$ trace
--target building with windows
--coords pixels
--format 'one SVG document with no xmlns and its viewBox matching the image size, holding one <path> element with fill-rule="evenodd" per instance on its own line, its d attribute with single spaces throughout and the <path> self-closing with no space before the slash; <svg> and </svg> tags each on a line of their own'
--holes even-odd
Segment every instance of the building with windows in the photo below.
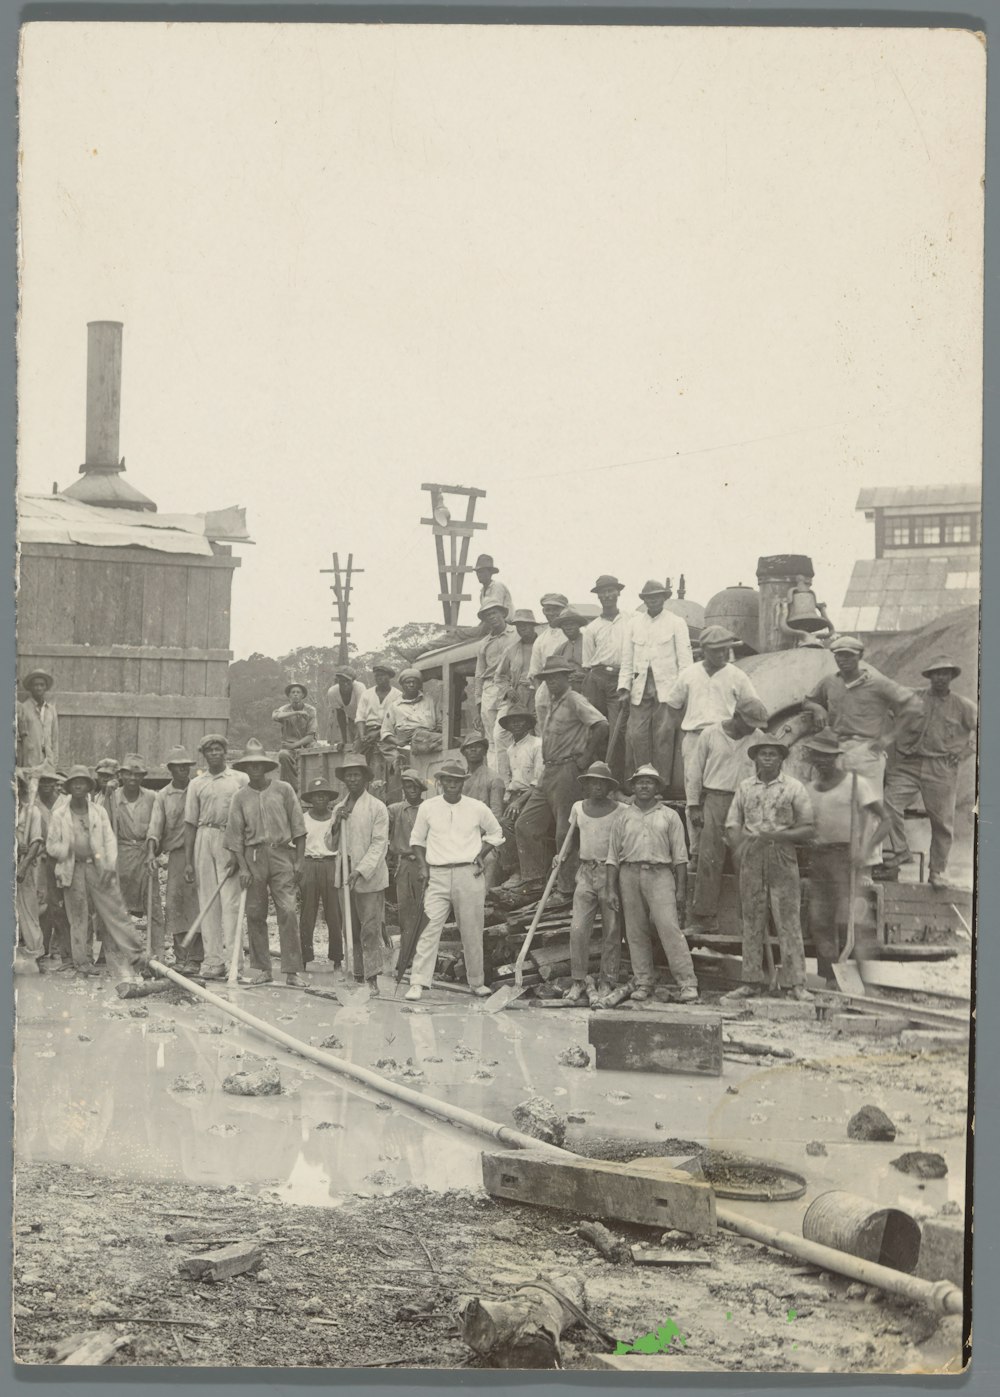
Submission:
<svg viewBox="0 0 1000 1397">
<path fill-rule="evenodd" d="M 839 630 L 870 638 L 916 629 L 953 610 L 980 603 L 981 486 L 977 483 L 930 486 L 865 488 L 860 492 L 856 506 L 874 526 L 875 558 L 856 562 L 841 610 L 833 618 Z"/>
</svg>

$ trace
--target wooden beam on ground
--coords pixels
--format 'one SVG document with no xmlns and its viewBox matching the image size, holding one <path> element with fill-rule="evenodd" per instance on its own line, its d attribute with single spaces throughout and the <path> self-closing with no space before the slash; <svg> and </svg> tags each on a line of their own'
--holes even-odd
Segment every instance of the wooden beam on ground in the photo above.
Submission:
<svg viewBox="0 0 1000 1397">
<path fill-rule="evenodd" d="M 699 1074 L 721 1076 L 723 1068 L 722 1020 L 718 1015 L 686 1011 L 678 1007 L 670 1014 L 631 1013 L 626 1017 L 612 1011 L 598 1011 L 589 1018 L 589 1041 L 595 1048 L 597 1069 Z"/>
</svg>

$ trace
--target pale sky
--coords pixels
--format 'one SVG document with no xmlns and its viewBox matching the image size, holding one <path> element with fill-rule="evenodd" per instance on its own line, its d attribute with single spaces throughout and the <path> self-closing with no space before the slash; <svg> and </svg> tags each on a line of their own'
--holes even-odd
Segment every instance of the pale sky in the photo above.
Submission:
<svg viewBox="0 0 1000 1397">
<path fill-rule="evenodd" d="M 962 31 L 34 23 L 25 30 L 22 77 L 22 315 L 19 347 L 21 488 L 69 486 L 84 455 L 86 321 L 125 321 L 121 445 L 129 480 L 169 513 L 245 505 L 252 538 L 234 582 L 231 643 L 236 656 L 336 642 L 326 568 L 334 549 L 365 567 L 354 594 L 352 639 L 367 649 L 394 623 L 442 619 L 424 481 L 486 488 L 473 549 L 493 552 L 519 606 L 552 589 L 586 601 L 598 572 L 618 573 L 629 608 L 646 577 L 685 574 L 693 601 L 754 575 L 758 555 L 789 551 L 813 556 L 818 594 L 836 619 L 854 558 L 873 556 L 872 529 L 853 509 L 860 486 L 977 480 L 981 472 L 982 202 L 985 48 Z"/>
</svg>

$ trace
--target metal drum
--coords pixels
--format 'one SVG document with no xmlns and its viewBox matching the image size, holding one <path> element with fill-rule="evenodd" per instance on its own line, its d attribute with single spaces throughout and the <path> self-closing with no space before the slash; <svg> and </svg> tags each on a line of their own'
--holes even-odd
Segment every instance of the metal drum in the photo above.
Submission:
<svg viewBox="0 0 1000 1397">
<path fill-rule="evenodd" d="M 906 1273 L 913 1273 L 917 1263 L 921 1238 L 920 1226 L 912 1216 L 901 1209 L 886 1207 L 846 1191 L 832 1190 L 820 1194 L 809 1206 L 802 1223 L 803 1238 Z"/>
</svg>

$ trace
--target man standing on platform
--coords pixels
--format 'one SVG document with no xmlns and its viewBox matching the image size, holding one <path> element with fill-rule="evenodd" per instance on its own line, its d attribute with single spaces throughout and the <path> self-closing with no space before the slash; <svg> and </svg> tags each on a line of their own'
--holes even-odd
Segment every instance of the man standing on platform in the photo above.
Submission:
<svg viewBox="0 0 1000 1397">
<path fill-rule="evenodd" d="M 498 579 L 499 570 L 495 565 L 491 555 L 480 554 L 475 563 L 475 572 L 481 588 L 479 602 L 480 612 L 489 605 L 497 605 L 503 608 L 508 617 L 514 610 L 512 598 L 507 586 Z"/>
<path fill-rule="evenodd" d="M 296 792 L 288 782 L 270 779 L 268 773 L 279 769 L 279 762 L 267 756 L 260 743 L 250 739 L 242 756 L 233 762 L 233 768 L 246 774 L 248 782 L 232 797 L 225 834 L 225 846 L 232 858 L 240 887 L 247 890 L 246 912 L 252 972 L 243 983 L 259 985 L 272 982 L 272 965 L 267 926 L 268 892 L 274 902 L 280 943 L 281 970 L 288 986 L 303 988 L 308 985 L 303 966 L 296 908 L 296 885 L 301 868 L 305 839 L 305 823 Z M 235 935 L 241 939 L 243 929 L 237 925 Z"/>
<path fill-rule="evenodd" d="M 780 770 L 789 750 L 780 742 L 764 734 L 749 746 L 748 754 L 754 762 L 757 774 L 743 780 L 736 790 L 726 822 L 727 837 L 737 859 L 742 920 L 742 986 L 722 997 L 724 1002 L 755 997 L 768 992 L 770 976 L 765 969 L 765 941 L 770 937 L 769 918 L 774 922 L 781 955 L 779 981 L 796 1001 L 809 1002 L 813 998 L 805 986 L 805 964 L 800 915 L 800 880 L 795 845 L 810 842 L 814 832 L 813 806 L 804 784 Z"/>
<path fill-rule="evenodd" d="M 569 605 L 563 609 L 555 623 L 564 635 L 563 644 L 555 651 L 556 655 L 569 661 L 573 667 L 570 682 L 571 688 L 578 693 L 584 690 L 585 674 L 583 663 L 583 631 L 588 625 L 589 618 L 577 611 L 576 607 Z"/>
<path fill-rule="evenodd" d="M 744 699 L 757 699 L 756 692 L 748 675 L 729 660 L 737 638 L 720 626 L 705 628 L 699 639 L 703 659 L 683 668 L 668 692 L 666 700 L 675 724 L 679 719 L 682 728 L 685 795 L 689 809 L 693 802 L 695 752 L 701 731 L 732 717 L 737 703 Z M 688 814 L 688 832 L 692 859 L 698 854 L 699 830 Z"/>
<path fill-rule="evenodd" d="M 502 659 L 515 634 L 513 626 L 507 624 L 507 613 L 504 607 L 491 603 L 480 610 L 479 615 L 486 628 L 486 636 L 479 642 L 474 682 L 474 698 L 479 726 L 486 742 L 489 757 L 495 766 L 494 733 L 500 705 L 501 691 L 497 678 L 497 672 Z"/>
<path fill-rule="evenodd" d="M 485 908 L 484 860 L 495 855 L 504 839 L 498 822 L 487 806 L 462 794 L 468 773 L 456 762 L 447 762 L 437 774 L 444 794 L 422 802 L 416 815 L 410 846 L 418 857 L 427 924 L 421 934 L 412 960 L 407 1000 L 418 1000 L 432 982 L 442 930 L 449 912 L 453 907 L 463 946 L 467 983 L 477 996 L 487 997 L 490 992 L 484 983 L 483 939 Z"/>
<path fill-rule="evenodd" d="M 501 657 L 496 674 L 496 683 L 499 694 L 498 718 L 493 737 L 497 759 L 497 770 L 505 780 L 509 777 L 505 766 L 504 749 L 510 746 L 511 737 L 500 721 L 513 707 L 534 709 L 534 686 L 528 677 L 538 626 L 531 610 L 519 610 L 513 614 L 512 621 L 517 636 L 509 642 Z"/>
<path fill-rule="evenodd" d="M 184 747 L 176 747 L 168 753 L 165 764 L 171 776 L 171 782 L 154 793 L 153 809 L 147 832 L 147 860 L 149 876 L 158 880 L 157 856 L 167 855 L 165 902 L 165 939 L 172 942 L 175 958 L 174 969 L 185 975 L 199 975 L 204 953 L 201 932 L 197 933 L 190 947 L 183 946 L 183 939 L 198 916 L 198 900 L 195 886 L 185 878 L 186 857 L 185 846 L 185 807 L 194 761 Z"/>
<path fill-rule="evenodd" d="M 542 729 L 543 772 L 537 786 L 532 790 L 517 821 L 516 830 L 521 882 L 544 878 L 547 862 L 544 841 L 555 826 L 556 852 L 560 849 L 568 831 L 571 808 L 581 794 L 578 782 L 579 773 L 587 770 L 606 748 L 608 735 L 608 720 L 580 694 L 570 688 L 571 664 L 564 659 L 552 657 L 547 659 L 541 673 L 549 700 Z M 567 905 L 572 899 L 576 870 L 576 858 L 571 856 L 561 863 L 556 886 L 557 898 L 552 905 Z"/>
<path fill-rule="evenodd" d="M 540 727 L 544 720 L 544 714 L 549 702 L 549 694 L 541 676 L 546 660 L 554 655 L 565 643 L 565 634 L 555 622 L 569 603 L 566 596 L 556 593 L 547 593 L 541 599 L 540 604 L 546 623 L 539 631 L 535 639 L 528 671 L 528 679 L 534 687 L 534 705 Z"/>
<path fill-rule="evenodd" d="M 621 666 L 617 681 L 617 695 L 621 701 L 630 703 L 627 732 L 631 758 L 637 766 L 653 764 L 667 785 L 671 780 L 674 755 L 674 729 L 667 697 L 679 673 L 693 662 L 687 625 L 681 618 L 663 608 L 670 593 L 664 584 L 649 579 L 639 594 L 646 608 L 630 617 L 622 643 Z"/>
<path fill-rule="evenodd" d="M 279 726 L 281 734 L 281 745 L 278 755 L 281 779 L 297 789 L 299 771 L 298 754 L 301 749 L 313 746 L 317 739 L 317 717 L 315 707 L 306 702 L 308 692 L 306 686 L 297 682 L 291 682 L 285 687 L 286 703 L 272 712 L 272 718 Z"/>
<path fill-rule="evenodd" d="M 726 850 L 725 825 L 734 793 L 741 781 L 753 774 L 753 764 L 748 755 L 748 748 L 761 734 L 768 717 L 766 707 L 756 698 L 743 698 L 737 701 L 732 717 L 703 729 L 695 745 L 689 770 L 690 780 L 687 791 L 687 818 L 699 835 L 699 853 L 694 895 L 693 918 L 688 931 L 712 934 L 718 931 L 718 909 Z"/>
<path fill-rule="evenodd" d="M 54 685 L 53 676 L 45 670 L 37 669 L 28 673 L 21 682 L 29 697 L 17 703 L 16 746 L 16 765 L 29 770 L 47 763 L 58 769 L 59 745 L 58 718 L 55 706 L 49 697 Z"/>
<path fill-rule="evenodd" d="M 300 878 L 301 903 L 299 917 L 299 934 L 303 961 L 305 968 L 315 959 L 314 932 L 319 907 L 322 903 L 328 938 L 328 961 L 339 971 L 343 962 L 342 920 L 336 876 L 337 859 L 330 842 L 333 820 L 332 803 L 336 794 L 325 778 L 318 777 L 310 782 L 302 797 L 306 836 Z"/>
<path fill-rule="evenodd" d="M 358 910 L 358 920 L 354 927 L 354 978 L 359 982 L 366 982 L 373 998 L 379 994 L 378 975 L 382 968 L 382 935 L 385 893 L 388 883 L 387 855 L 389 839 L 389 815 L 385 804 L 367 791 L 372 772 L 361 754 L 349 754 L 336 769 L 336 777 L 346 786 L 347 794 L 334 809 L 331 846 L 339 842 L 342 858 L 338 881 L 343 888 L 344 854 L 347 861 L 347 884 L 344 895 L 353 898 Z"/>
<path fill-rule="evenodd" d="M 210 733 L 203 736 L 199 748 L 208 769 L 189 783 L 185 803 L 185 881 L 197 884 L 200 910 L 204 910 L 221 881 L 221 893 L 208 909 L 201 926 L 204 949 L 202 978 L 224 980 L 235 934 L 240 896 L 240 883 L 232 873 L 232 859 L 224 840 L 232 799 L 248 783 L 246 774 L 227 765 L 227 739 L 220 734 Z"/>
<path fill-rule="evenodd" d="M 345 752 L 352 749 L 361 733 L 357 721 L 359 706 L 366 690 L 353 669 L 345 665 L 335 670 L 335 681 L 326 694 L 329 718 L 329 742 L 335 752 Z"/>
<path fill-rule="evenodd" d="M 404 800 L 388 806 L 390 831 L 389 838 L 389 857 L 394 867 L 396 902 L 401 939 L 415 932 L 421 909 L 423 893 L 418 854 L 411 848 L 410 841 L 413 828 L 427 785 L 414 769 L 406 769 L 400 774 Z"/>
<path fill-rule="evenodd" d="M 606 574 L 599 577 L 591 592 L 597 596 L 602 608 L 601 615 L 583 629 L 582 662 L 586 674 L 583 695 L 608 719 L 613 747 L 607 754 L 607 764 L 620 783 L 624 776 L 624 724 L 619 723 L 619 718 L 625 707 L 625 702 L 617 691 L 624 642 L 630 619 L 629 614 L 619 609 L 619 599 L 624 587 L 614 575 Z"/>
<path fill-rule="evenodd" d="M 359 701 L 355 719 L 356 747 L 364 756 L 373 774 L 372 787 L 377 791 L 384 791 L 388 771 L 386 761 L 380 750 L 381 727 L 388 707 L 400 698 L 400 690 L 390 683 L 396 674 L 394 667 L 383 661 L 377 661 L 372 666 L 375 684 L 365 690 Z"/>
<path fill-rule="evenodd" d="M 502 873 L 515 884 L 519 881 L 519 865 L 516 836 L 516 822 L 532 791 L 541 779 L 543 770 L 542 743 L 534 731 L 536 720 L 534 712 L 526 708 L 513 706 L 498 721 L 498 727 L 508 740 L 506 745 L 498 746 L 500 773 L 505 783 L 503 812 L 500 821 L 505 840 L 501 854 Z"/>
<path fill-rule="evenodd" d="M 150 868 L 147 852 L 147 842 L 155 801 L 154 792 L 141 786 L 141 780 L 147 773 L 146 765 L 137 754 L 125 757 L 120 769 L 121 787 L 110 800 L 107 810 L 117 841 L 117 873 L 123 900 L 130 914 L 145 923 L 147 916 L 147 900 L 151 886 L 152 926 L 150 930 L 152 951 L 155 956 L 162 955 L 164 947 L 164 926 L 158 876 Z"/>
<path fill-rule="evenodd" d="M 417 771 L 424 780 L 429 779 L 430 770 L 439 759 L 442 747 L 441 720 L 439 709 L 434 699 L 423 692 L 423 675 L 416 668 L 408 668 L 400 672 L 399 678 L 401 697 L 386 709 L 381 732 L 383 751 L 396 755 L 397 764 L 406 765 Z"/>
<path fill-rule="evenodd" d="M 977 709 L 973 702 L 951 691 L 952 680 L 961 674 L 961 668 L 948 656 L 938 656 L 921 671 L 930 687 L 917 691 L 916 702 L 897 730 L 894 753 L 886 773 L 885 798 L 892 824 L 892 853 L 886 860 L 890 875 L 897 877 L 899 866 L 912 861 L 905 833 L 905 811 L 909 802 L 920 796 L 931 830 L 929 882 L 933 888 L 949 889 L 946 872 L 953 839 L 959 766 L 976 751 Z"/>
</svg>

